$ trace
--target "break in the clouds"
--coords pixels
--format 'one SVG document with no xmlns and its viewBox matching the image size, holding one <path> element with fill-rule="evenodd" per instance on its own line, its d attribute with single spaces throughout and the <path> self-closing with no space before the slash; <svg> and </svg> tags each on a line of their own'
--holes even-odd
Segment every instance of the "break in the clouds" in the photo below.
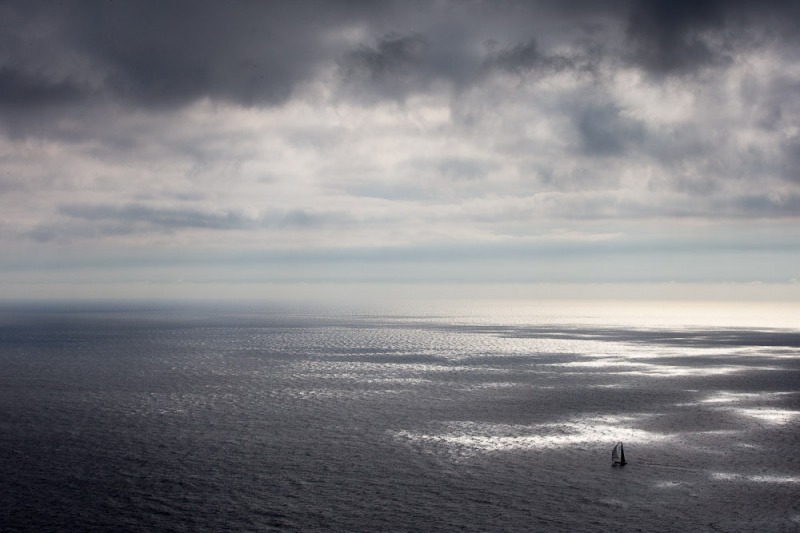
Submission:
<svg viewBox="0 0 800 533">
<path fill-rule="evenodd" d="M 800 204 L 800 10 L 796 2 L 696 1 L 518 2 L 446 1 L 370 2 L 344 1 L 294 2 L 0 2 L 0 239 L 7 282 L 60 280 L 61 271 L 105 266 L 108 279 L 181 278 L 222 281 L 245 276 L 253 280 L 447 280 L 450 273 L 461 281 L 787 281 L 797 276 Z M 159 269 L 131 270 L 133 263 Z"/>
</svg>

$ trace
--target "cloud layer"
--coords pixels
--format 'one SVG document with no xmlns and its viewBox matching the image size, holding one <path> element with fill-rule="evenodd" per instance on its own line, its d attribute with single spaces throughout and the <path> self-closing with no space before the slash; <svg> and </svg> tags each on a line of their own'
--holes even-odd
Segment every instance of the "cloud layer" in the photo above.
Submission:
<svg viewBox="0 0 800 533">
<path fill-rule="evenodd" d="M 221 4 L 209 1 L 32 3 L 11 1 L 0 4 L 0 203 L 0 241 L 9 252 L 0 267 L 11 273 L 42 260 L 51 267 L 125 250 L 177 266 L 178 261 L 164 249 L 237 268 L 243 257 L 290 257 L 320 281 L 336 269 L 325 262 L 334 255 L 362 265 L 364 257 L 416 261 L 412 279 L 440 279 L 435 273 L 470 249 L 468 279 L 489 279 L 492 267 L 550 265 L 530 279 L 625 280 L 591 265 L 631 264 L 630 279 L 785 280 L 793 277 L 800 205 L 800 9 L 795 2 L 696 1 L 508 2 L 254 2 L 242 0 Z M 714 249 L 734 249 L 741 264 L 733 268 Z M 659 260 L 686 256 L 684 267 L 655 268 Z M 291 267 L 289 272 L 264 275 L 302 279 L 305 271 Z M 718 270 L 696 266 L 699 250 Z"/>
</svg>

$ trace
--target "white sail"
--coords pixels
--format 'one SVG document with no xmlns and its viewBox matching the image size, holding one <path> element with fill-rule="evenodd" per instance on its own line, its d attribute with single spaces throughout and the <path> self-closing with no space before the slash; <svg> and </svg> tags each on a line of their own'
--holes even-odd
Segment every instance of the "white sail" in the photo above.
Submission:
<svg viewBox="0 0 800 533">
<path fill-rule="evenodd" d="M 612 451 L 612 463 L 619 463 L 619 455 L 618 450 L 620 445 L 619 443 L 614 446 L 614 447 Z"/>
</svg>

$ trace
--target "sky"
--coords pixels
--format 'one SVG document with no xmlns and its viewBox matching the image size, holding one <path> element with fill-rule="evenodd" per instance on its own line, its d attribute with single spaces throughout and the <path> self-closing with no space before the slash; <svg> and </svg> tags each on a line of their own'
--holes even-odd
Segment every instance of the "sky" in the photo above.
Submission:
<svg viewBox="0 0 800 533">
<path fill-rule="evenodd" d="M 716 294 L 759 287 L 773 298 L 800 297 L 800 3 L 792 1 L 376 1 L 106 1 L 1 1 L 0 17 L 0 297 L 211 295 L 263 296 L 338 287 L 393 285 L 427 291 L 446 286 L 462 292 L 493 285 L 510 294 L 560 285 L 577 295 L 599 285 L 635 294 L 642 286 L 712 287 Z"/>
</svg>

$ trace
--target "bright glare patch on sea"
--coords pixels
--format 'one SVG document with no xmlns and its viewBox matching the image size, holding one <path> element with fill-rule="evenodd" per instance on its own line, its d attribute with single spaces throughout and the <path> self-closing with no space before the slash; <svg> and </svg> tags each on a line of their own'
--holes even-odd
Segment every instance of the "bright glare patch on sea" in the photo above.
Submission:
<svg viewBox="0 0 800 533">
<path fill-rule="evenodd" d="M 281 530 L 621 530 L 714 529 L 732 531 L 791 529 L 796 526 L 796 494 L 800 465 L 795 458 L 800 438 L 800 306 L 783 303 L 516 302 L 429 303 L 376 306 L 246 304 L 27 306 L 0 308 L 0 464 L 4 464 L 6 529 Z M 623 468 L 611 466 L 611 448 L 623 441 L 628 464 Z"/>
</svg>

